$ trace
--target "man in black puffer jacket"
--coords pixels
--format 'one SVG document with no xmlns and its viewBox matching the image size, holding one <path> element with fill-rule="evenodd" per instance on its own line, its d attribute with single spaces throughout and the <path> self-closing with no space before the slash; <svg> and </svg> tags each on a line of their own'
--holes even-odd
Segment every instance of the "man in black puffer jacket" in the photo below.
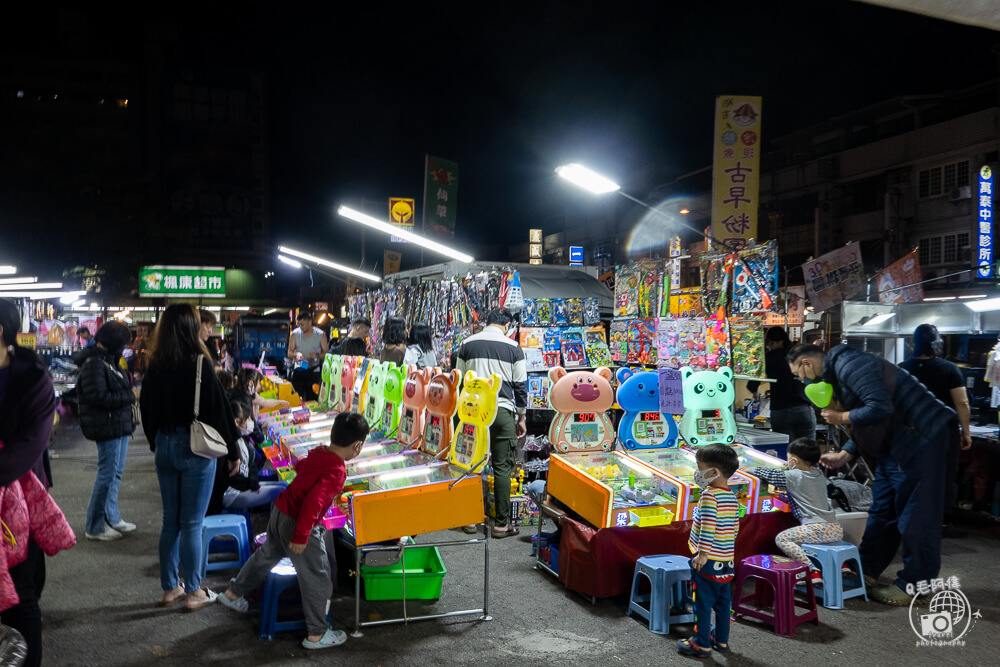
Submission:
<svg viewBox="0 0 1000 667">
<path fill-rule="evenodd" d="M 96 345 L 85 349 L 78 384 L 81 428 L 85 437 L 96 442 L 98 450 L 98 469 L 87 513 L 85 534 L 88 539 L 104 541 L 119 539 L 123 533 L 134 531 L 136 526 L 122 519 L 118 507 L 118 494 L 124 470 L 129 440 L 134 430 L 132 406 L 136 399 L 129 380 L 118 364 L 122 351 L 131 338 L 129 328 L 121 322 L 112 321 L 102 325 L 95 335 Z"/>
<path fill-rule="evenodd" d="M 956 414 L 910 374 L 875 355 L 847 345 L 838 346 L 828 353 L 815 346 L 799 344 L 790 350 L 787 359 L 793 373 L 805 382 L 829 382 L 844 411 L 826 408 L 821 413 L 828 423 L 851 426 L 851 438 L 840 452 L 824 454 L 822 462 L 830 468 L 840 467 L 862 452 L 876 458 L 873 500 L 860 550 L 866 579 L 876 580 L 891 562 L 901 542 L 904 565 L 893 585 L 871 588 L 868 596 L 882 603 L 903 606 L 911 603 L 907 588 L 939 576 L 941 558 L 940 550 L 947 444 L 947 424 Z"/>
</svg>

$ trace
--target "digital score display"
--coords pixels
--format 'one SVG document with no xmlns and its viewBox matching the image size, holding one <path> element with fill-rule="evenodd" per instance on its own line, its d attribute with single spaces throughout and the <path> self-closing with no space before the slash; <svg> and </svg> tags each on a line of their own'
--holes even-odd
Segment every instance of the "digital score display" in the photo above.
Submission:
<svg viewBox="0 0 1000 667">
<path fill-rule="evenodd" d="M 580 423 L 591 423 L 595 422 L 596 418 L 596 413 L 574 413 L 574 421 Z"/>
<path fill-rule="evenodd" d="M 661 420 L 661 416 L 660 412 L 645 412 L 641 414 L 640 421 L 652 422 Z"/>
<path fill-rule="evenodd" d="M 439 427 L 441 424 L 441 417 L 439 416 L 431 416 L 431 422 L 430 422 L 432 427 Z"/>
<path fill-rule="evenodd" d="M 464 424 L 462 434 L 468 436 L 475 436 L 475 430 L 473 424 Z"/>
</svg>

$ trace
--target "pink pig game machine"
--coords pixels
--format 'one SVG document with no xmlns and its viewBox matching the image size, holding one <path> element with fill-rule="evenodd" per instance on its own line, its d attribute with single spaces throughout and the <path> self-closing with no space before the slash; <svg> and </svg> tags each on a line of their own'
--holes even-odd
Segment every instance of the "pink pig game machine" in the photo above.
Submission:
<svg viewBox="0 0 1000 667">
<path fill-rule="evenodd" d="M 653 469 L 620 451 L 611 451 L 615 440 L 615 432 L 607 412 L 616 401 L 611 387 L 612 371 L 607 367 L 569 372 L 558 366 L 548 371 L 552 383 L 549 393 L 549 405 L 557 412 L 550 427 L 549 437 L 554 449 L 550 462 L 547 491 L 596 528 L 657 525 L 669 523 L 677 507 L 677 499 L 685 492 L 679 481 Z M 638 488 L 648 490 L 648 497 L 634 492 Z"/>
</svg>

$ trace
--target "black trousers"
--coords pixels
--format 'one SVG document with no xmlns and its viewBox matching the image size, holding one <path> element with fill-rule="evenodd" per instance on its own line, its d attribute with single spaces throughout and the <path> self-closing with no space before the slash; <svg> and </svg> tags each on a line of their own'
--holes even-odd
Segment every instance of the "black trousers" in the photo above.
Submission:
<svg viewBox="0 0 1000 667">
<path fill-rule="evenodd" d="M 45 566 L 44 555 L 41 548 L 32 540 L 28 547 L 28 553 L 25 561 L 10 569 L 9 572 L 20 600 L 18 604 L 4 611 L 0 617 L 0 622 L 17 630 L 24 636 L 28 648 L 27 659 L 23 667 L 38 667 L 42 662 L 41 615 L 39 605 L 39 601 L 45 581 Z"/>
<path fill-rule="evenodd" d="M 318 400 L 318 396 L 312 385 L 321 383 L 322 379 L 321 372 L 321 368 L 315 368 L 313 369 L 302 369 L 294 370 L 290 380 L 293 388 L 303 402 Z"/>
</svg>

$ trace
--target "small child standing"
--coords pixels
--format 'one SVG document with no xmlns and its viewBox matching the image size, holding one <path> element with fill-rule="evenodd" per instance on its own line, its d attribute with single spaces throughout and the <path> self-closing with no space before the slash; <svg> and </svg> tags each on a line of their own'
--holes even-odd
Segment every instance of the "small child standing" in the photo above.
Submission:
<svg viewBox="0 0 1000 667">
<path fill-rule="evenodd" d="M 843 527 L 838 523 L 827 493 L 827 483 L 825 475 L 816 467 L 822 454 L 815 440 L 800 437 L 789 444 L 787 450 L 788 470 L 778 470 L 756 467 L 750 472 L 756 477 L 787 492 L 793 513 L 801 525 L 780 532 L 776 538 L 776 544 L 788 557 L 799 561 L 810 567 L 813 584 L 822 584 L 822 576 L 800 545 L 804 543 L 813 544 L 825 544 L 843 539 Z"/>
<path fill-rule="evenodd" d="M 332 593 L 332 582 L 324 540 L 324 530 L 320 522 L 336 496 L 341 493 L 346 479 L 346 461 L 358 456 L 369 431 L 367 420 L 358 413 L 341 412 L 334 420 L 331 432 L 331 445 L 313 448 L 296 466 L 296 477 L 274 502 L 268 527 L 266 542 L 256 551 L 224 593 L 218 597 L 221 604 L 240 613 L 247 613 L 249 606 L 244 596 L 262 583 L 272 568 L 284 557 L 290 558 L 297 574 L 306 620 L 308 635 L 301 645 L 308 649 L 322 649 L 340 645 L 346 641 L 346 633 L 329 629 L 326 618 L 328 602 Z"/>
<path fill-rule="evenodd" d="M 729 479 L 739 467 L 739 459 L 732 447 L 721 444 L 712 444 L 698 449 L 696 458 L 698 469 L 693 479 L 702 491 L 689 539 L 689 547 L 695 555 L 691 560 L 695 598 L 696 636 L 677 641 L 678 653 L 704 658 L 711 657 L 711 648 L 728 653 L 731 609 L 731 582 L 735 575 L 734 550 L 739 518 L 739 502 L 728 485 Z M 715 611 L 715 627 L 713 632 L 711 615 Z"/>
</svg>

